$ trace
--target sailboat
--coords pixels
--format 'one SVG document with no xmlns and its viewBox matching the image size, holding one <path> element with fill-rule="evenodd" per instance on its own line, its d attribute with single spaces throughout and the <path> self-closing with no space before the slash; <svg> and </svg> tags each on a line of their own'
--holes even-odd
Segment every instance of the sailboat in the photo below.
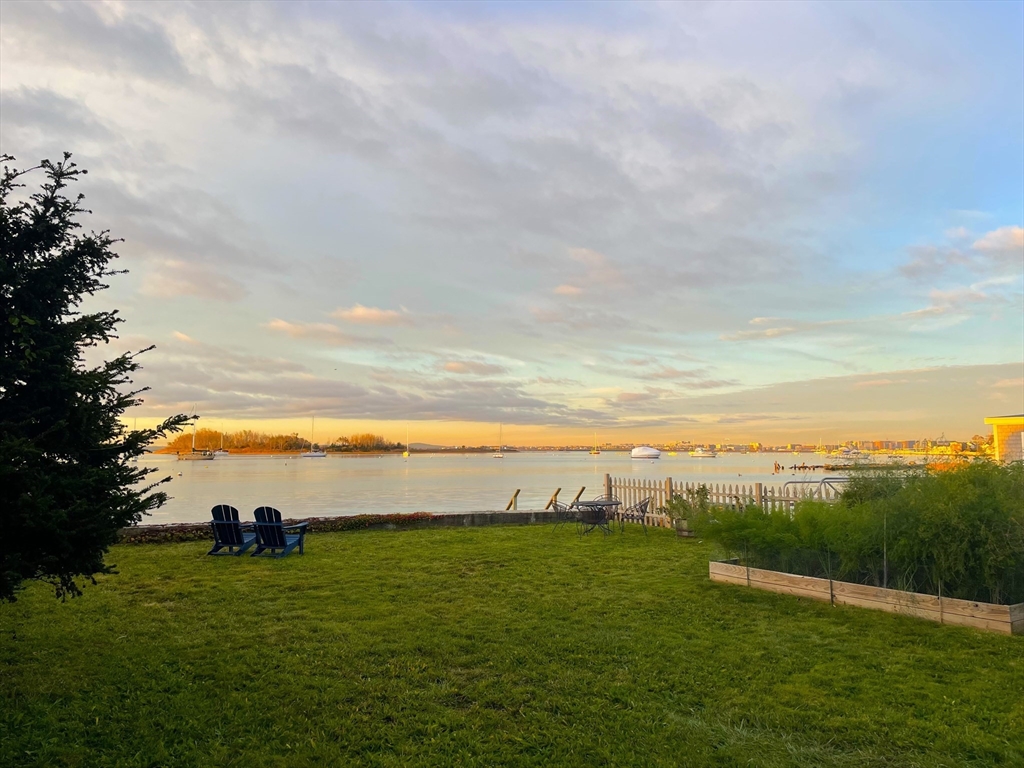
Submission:
<svg viewBox="0 0 1024 768">
<path fill-rule="evenodd" d="M 407 438 L 406 447 L 403 453 L 403 458 L 408 459 L 410 453 L 409 430 L 407 426 Z"/>
<path fill-rule="evenodd" d="M 206 450 L 197 452 L 195 448 L 196 428 L 196 421 L 193 419 L 193 426 L 191 452 L 186 454 L 178 453 L 177 458 L 180 460 L 192 461 L 199 460 L 213 460 L 215 455 L 211 452 Z"/>
<path fill-rule="evenodd" d="M 598 446 L 597 437 L 595 431 L 594 438 L 594 448 L 590 451 L 590 455 L 600 455 L 601 452 Z"/>
<path fill-rule="evenodd" d="M 493 455 L 492 453 L 492 458 L 496 458 L 503 459 L 504 455 L 502 452 L 503 445 L 502 444 L 502 426 L 503 425 L 499 424 L 499 442 L 497 450 Z"/>
<path fill-rule="evenodd" d="M 313 416 L 311 422 L 311 429 L 310 450 L 299 453 L 301 458 L 323 458 L 327 455 L 325 451 L 315 449 L 313 440 L 315 427 L 315 416 Z"/>
<path fill-rule="evenodd" d="M 220 448 L 213 452 L 215 456 L 221 456 L 228 455 L 229 451 L 224 448 L 224 433 L 222 428 L 220 438 L 221 439 Z"/>
</svg>

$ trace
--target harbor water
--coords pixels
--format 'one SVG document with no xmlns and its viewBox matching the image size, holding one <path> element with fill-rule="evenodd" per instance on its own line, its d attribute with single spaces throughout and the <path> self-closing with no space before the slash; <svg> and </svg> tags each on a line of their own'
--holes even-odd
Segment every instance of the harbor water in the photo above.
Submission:
<svg viewBox="0 0 1024 768">
<path fill-rule="evenodd" d="M 561 488 L 560 500 L 572 499 L 582 487 L 587 487 L 581 498 L 589 499 L 602 494 L 605 473 L 620 477 L 716 484 L 750 484 L 758 482 L 779 486 L 790 480 L 817 480 L 836 473 L 789 470 L 773 475 L 774 462 L 787 465 L 820 464 L 825 457 L 809 454 L 721 454 L 716 458 L 694 458 L 684 453 L 655 460 L 633 460 L 628 453 L 604 452 L 596 456 L 581 452 L 507 452 L 502 460 L 487 454 L 463 454 L 447 453 L 379 456 L 331 455 L 325 458 L 300 458 L 296 456 L 220 456 L 212 461 L 177 461 L 174 456 L 147 455 L 140 463 L 157 469 L 150 479 L 171 477 L 162 487 L 171 497 L 167 504 L 142 520 L 144 524 L 209 521 L 211 507 L 224 502 L 238 508 L 243 519 L 252 519 L 252 510 L 262 504 L 277 507 L 285 517 L 337 516 L 369 513 L 452 512 L 504 509 L 515 490 L 520 489 L 518 509 L 542 509 L 556 488 Z"/>
</svg>

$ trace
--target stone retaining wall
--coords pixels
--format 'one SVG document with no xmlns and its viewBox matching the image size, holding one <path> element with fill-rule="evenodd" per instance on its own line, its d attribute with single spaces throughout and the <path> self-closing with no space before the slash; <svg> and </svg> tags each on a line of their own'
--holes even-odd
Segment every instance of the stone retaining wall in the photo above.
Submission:
<svg viewBox="0 0 1024 768">
<path fill-rule="evenodd" d="M 483 511 L 459 513 L 438 513 L 420 512 L 408 514 L 369 514 L 350 516 L 298 518 L 285 520 L 286 524 L 309 522 L 308 533 L 360 530 L 440 527 L 537 524 L 556 522 L 555 511 L 526 510 L 522 511 Z M 213 539 L 209 522 L 155 525 L 140 525 L 122 529 L 119 534 L 119 543 L 136 544 L 191 541 Z"/>
</svg>

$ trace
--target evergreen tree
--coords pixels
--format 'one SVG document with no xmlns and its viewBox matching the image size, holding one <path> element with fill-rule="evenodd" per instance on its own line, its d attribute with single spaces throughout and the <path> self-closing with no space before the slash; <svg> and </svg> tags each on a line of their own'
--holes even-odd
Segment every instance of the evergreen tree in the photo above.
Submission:
<svg viewBox="0 0 1024 768">
<path fill-rule="evenodd" d="M 124 354 L 90 368 L 85 358 L 86 349 L 109 343 L 122 320 L 116 311 L 81 312 L 81 302 L 107 287 L 103 281 L 116 273 L 107 266 L 118 256 L 110 249 L 115 242 L 107 232 L 79 233 L 82 195 L 70 199 L 63 190 L 82 174 L 65 152 L 63 159 L 21 171 L 7 166 L 14 158 L 3 154 L 0 181 L 0 373 L 0 599 L 13 600 L 25 580 L 38 579 L 52 583 L 59 598 L 81 594 L 76 580 L 114 571 L 103 560 L 119 529 L 139 521 L 145 513 L 165 503 L 168 495 L 155 489 L 168 478 L 154 482 L 146 479 L 153 470 L 132 463 L 154 439 L 179 430 L 189 419 L 181 414 L 168 419 L 155 429 L 128 431 L 119 420 L 127 409 L 139 404 L 142 390 L 130 388 L 140 352 Z M 25 195 L 21 181 L 28 173 L 41 170 L 46 178 L 35 193 Z"/>
</svg>

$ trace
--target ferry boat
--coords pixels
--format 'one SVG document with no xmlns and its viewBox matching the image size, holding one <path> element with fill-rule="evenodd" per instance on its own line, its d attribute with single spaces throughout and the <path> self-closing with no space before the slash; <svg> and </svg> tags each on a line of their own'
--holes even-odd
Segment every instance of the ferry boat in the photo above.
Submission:
<svg viewBox="0 0 1024 768">
<path fill-rule="evenodd" d="M 660 450 L 647 446 L 640 446 L 632 449 L 631 454 L 631 459 L 646 459 L 651 460 L 660 458 L 661 453 Z"/>
<path fill-rule="evenodd" d="M 689 456 L 697 458 L 717 458 L 717 453 L 712 450 L 706 449 L 703 447 L 699 447 L 694 450 L 689 452 Z"/>
</svg>

